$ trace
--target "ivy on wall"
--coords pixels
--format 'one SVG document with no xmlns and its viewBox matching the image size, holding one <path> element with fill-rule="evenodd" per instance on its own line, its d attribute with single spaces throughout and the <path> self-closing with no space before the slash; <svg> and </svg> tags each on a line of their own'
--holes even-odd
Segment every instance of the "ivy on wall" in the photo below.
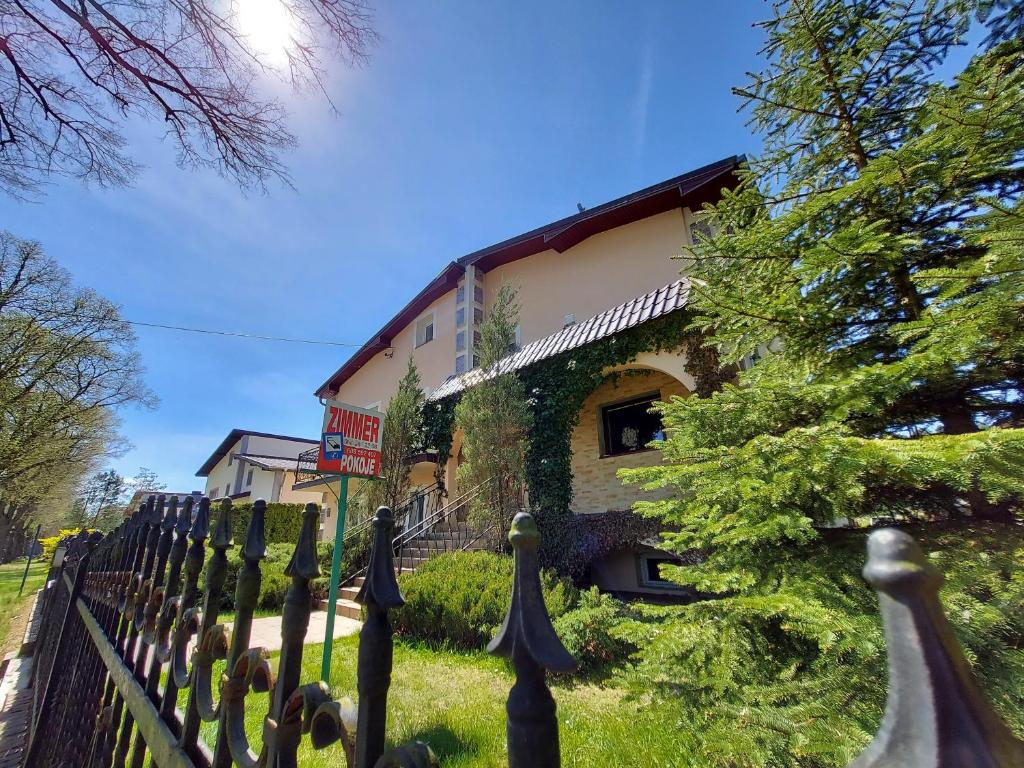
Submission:
<svg viewBox="0 0 1024 768">
<path fill-rule="evenodd" d="M 715 349 L 703 346 L 703 335 L 691 327 L 688 313 L 676 312 L 640 325 L 621 333 L 554 356 L 519 371 L 533 410 L 534 426 L 527 452 L 527 474 L 531 505 L 542 535 L 541 564 L 566 572 L 578 572 L 583 567 L 572 506 L 572 433 L 577 424 L 583 402 L 607 377 L 602 371 L 632 362 L 640 353 L 674 351 L 687 356 L 687 369 L 695 378 L 698 394 L 705 397 L 718 388 L 731 372 L 721 369 Z M 457 394 L 437 402 L 427 403 L 424 408 L 424 432 L 426 443 L 437 451 L 442 466 L 450 456 Z"/>
</svg>

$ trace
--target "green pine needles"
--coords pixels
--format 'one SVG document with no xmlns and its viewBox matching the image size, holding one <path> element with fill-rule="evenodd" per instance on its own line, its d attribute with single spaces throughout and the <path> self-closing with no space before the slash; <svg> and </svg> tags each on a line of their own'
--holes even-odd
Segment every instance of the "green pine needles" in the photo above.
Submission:
<svg viewBox="0 0 1024 768">
<path fill-rule="evenodd" d="M 674 490 L 669 500 L 637 504 L 638 511 L 669 523 L 668 548 L 705 555 L 700 564 L 676 569 L 675 579 L 721 598 L 682 609 L 661 609 L 663 622 L 646 625 L 636 681 L 656 675 L 708 735 L 707 748 L 725 765 L 840 765 L 859 749 L 876 727 L 885 687 L 874 599 L 859 581 L 860 535 L 848 531 L 890 522 L 940 527 L 953 557 L 970 546 L 980 524 L 990 532 L 979 576 L 987 585 L 982 609 L 1005 617 L 992 638 L 973 630 L 978 614 L 951 617 L 964 633 L 982 677 L 1010 669 L 999 703 L 1018 729 L 1023 725 L 1019 579 L 1003 568 L 1019 553 L 1024 444 L 1024 47 L 1020 15 L 1012 4 L 955 0 L 794 0 L 778 4 L 767 23 L 766 67 L 737 92 L 745 101 L 765 149 L 743 172 L 740 185 L 705 213 L 712 232 L 684 254 L 685 273 L 692 279 L 693 327 L 711 335 L 726 364 L 762 358 L 713 395 L 677 399 L 662 406 L 667 432 L 662 466 L 622 472 L 629 482 Z M 948 80 L 939 75 L 952 50 L 985 36 L 962 71 Z M 980 23 L 988 36 L 969 34 Z"/>
</svg>

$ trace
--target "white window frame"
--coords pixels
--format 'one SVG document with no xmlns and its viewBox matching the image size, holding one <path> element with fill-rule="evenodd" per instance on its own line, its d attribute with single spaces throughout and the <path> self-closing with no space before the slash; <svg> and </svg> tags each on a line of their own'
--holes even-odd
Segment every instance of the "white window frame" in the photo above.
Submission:
<svg viewBox="0 0 1024 768">
<path fill-rule="evenodd" d="M 674 565 L 681 564 L 676 560 L 668 555 L 647 552 L 638 554 L 639 574 L 639 582 L 641 586 L 652 589 L 671 590 L 681 590 L 682 586 L 674 582 L 662 580 L 653 580 L 648 577 L 648 561 L 653 560 L 661 562 L 667 561 Z"/>
<path fill-rule="evenodd" d="M 414 347 L 418 348 L 428 343 L 436 338 L 435 313 L 432 311 L 423 315 L 417 319 L 414 325 Z M 430 338 L 426 338 L 426 328 L 430 327 Z M 421 327 L 423 331 L 421 336 Z"/>
</svg>

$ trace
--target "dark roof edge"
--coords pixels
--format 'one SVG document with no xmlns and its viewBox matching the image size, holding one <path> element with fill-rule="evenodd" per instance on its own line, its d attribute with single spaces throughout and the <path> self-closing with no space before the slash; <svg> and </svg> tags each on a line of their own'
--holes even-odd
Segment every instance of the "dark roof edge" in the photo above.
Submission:
<svg viewBox="0 0 1024 768">
<path fill-rule="evenodd" d="M 319 446 L 319 440 L 278 434 L 253 431 L 233 428 L 203 464 L 196 473 L 196 477 L 207 477 L 209 473 L 237 440 L 244 435 L 300 442 Z"/>
<path fill-rule="evenodd" d="M 575 225 L 675 188 L 681 188 L 683 183 L 707 175 L 694 190 L 726 173 L 733 172 L 745 162 L 745 155 L 733 155 L 588 209 L 470 253 L 448 264 L 437 277 L 414 297 L 354 354 L 315 390 L 314 396 L 323 397 L 335 387 L 335 382 L 340 378 L 339 386 L 375 355 L 389 346 L 394 335 L 450 288 L 454 276 L 464 273 L 466 267 L 487 257 L 545 235 L 554 235 Z M 445 291 L 435 296 L 440 287 L 445 287 Z"/>
</svg>

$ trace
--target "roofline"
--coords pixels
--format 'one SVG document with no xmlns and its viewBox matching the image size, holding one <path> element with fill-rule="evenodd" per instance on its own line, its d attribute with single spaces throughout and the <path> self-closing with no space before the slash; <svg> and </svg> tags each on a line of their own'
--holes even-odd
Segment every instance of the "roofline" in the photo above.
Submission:
<svg viewBox="0 0 1024 768">
<path fill-rule="evenodd" d="M 195 477 L 207 477 L 215 465 L 225 456 L 232 445 L 243 436 L 261 437 L 286 440 L 314 445 L 319 445 L 319 440 L 278 434 L 253 431 L 233 428 L 197 471 Z"/>
<path fill-rule="evenodd" d="M 561 252 L 594 234 L 665 211 L 705 202 L 697 192 L 720 177 L 732 175 L 745 161 L 745 155 L 734 155 L 545 225 L 468 254 L 449 264 L 322 384 L 313 392 L 318 398 L 336 390 L 377 353 L 389 347 L 394 337 L 431 304 L 456 286 L 458 279 L 469 265 L 477 266 L 485 272 L 498 266 L 550 249 Z M 688 183 L 698 183 L 689 189 L 683 187 Z"/>
</svg>

